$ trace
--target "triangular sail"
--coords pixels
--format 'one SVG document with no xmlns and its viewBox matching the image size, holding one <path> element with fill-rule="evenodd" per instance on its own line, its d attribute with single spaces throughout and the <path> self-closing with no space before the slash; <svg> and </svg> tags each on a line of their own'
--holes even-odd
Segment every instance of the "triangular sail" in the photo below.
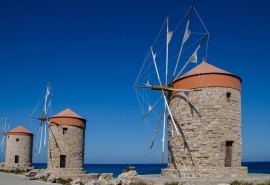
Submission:
<svg viewBox="0 0 270 185">
<path fill-rule="evenodd" d="M 169 31 L 167 34 L 167 44 L 169 44 L 171 40 L 173 33 L 173 31 Z"/>
<path fill-rule="evenodd" d="M 184 35 L 184 36 L 183 40 L 182 45 L 186 42 L 189 37 L 191 33 L 191 32 L 188 28 L 188 24 Z M 189 20 L 188 23 L 189 25 Z"/>
<path fill-rule="evenodd" d="M 196 49 L 189 59 L 188 60 L 187 62 L 189 63 L 190 62 L 197 63 L 197 57 L 198 59 L 197 54 L 199 48 L 196 48 Z"/>
</svg>

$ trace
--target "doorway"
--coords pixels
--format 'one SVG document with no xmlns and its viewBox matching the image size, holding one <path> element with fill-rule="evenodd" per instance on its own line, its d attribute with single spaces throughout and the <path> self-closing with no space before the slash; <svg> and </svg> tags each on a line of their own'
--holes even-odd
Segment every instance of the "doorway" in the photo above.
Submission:
<svg viewBox="0 0 270 185">
<path fill-rule="evenodd" d="M 17 155 L 15 155 L 15 161 L 13 162 L 18 163 L 19 163 L 19 156 Z"/>
<path fill-rule="evenodd" d="M 225 167 L 231 167 L 232 163 L 232 147 L 233 141 L 226 141 L 225 157 Z"/>
<path fill-rule="evenodd" d="M 60 168 L 65 168 L 66 166 L 66 155 L 60 155 Z"/>
</svg>

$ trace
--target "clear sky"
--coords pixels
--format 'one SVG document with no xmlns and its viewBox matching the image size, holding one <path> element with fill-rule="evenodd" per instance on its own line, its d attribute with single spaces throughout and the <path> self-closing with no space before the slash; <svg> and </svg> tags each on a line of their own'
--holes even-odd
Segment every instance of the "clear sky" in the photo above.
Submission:
<svg viewBox="0 0 270 185">
<path fill-rule="evenodd" d="M 107 0 L 27 1 L 10 1 L 0 1 L 0 115 L 7 117 L 12 129 L 21 124 L 34 133 L 36 143 L 38 122 L 30 121 L 29 117 L 48 82 L 52 82 L 53 94 L 52 115 L 56 114 L 67 108 L 71 108 L 75 112 L 87 120 L 85 151 L 85 163 L 160 163 L 160 153 L 159 149 L 150 150 L 150 144 L 133 87 L 134 83 L 147 51 L 152 44 L 166 16 L 187 8 L 193 4 L 200 15 L 210 34 L 208 57 L 207 61 L 213 65 L 242 77 L 242 124 L 243 146 L 243 161 L 270 161 L 270 126 L 269 122 L 270 104 L 270 91 L 268 74 L 270 70 L 269 56 L 270 28 L 270 2 L 266 0 L 228 0 L 224 1 L 200 0 L 157 0 L 153 1 L 135 0 Z M 46 150 L 43 150 L 40 160 L 34 152 L 34 162 L 46 162 Z M 4 161 L 4 153 L 0 153 L 0 161 Z"/>
</svg>

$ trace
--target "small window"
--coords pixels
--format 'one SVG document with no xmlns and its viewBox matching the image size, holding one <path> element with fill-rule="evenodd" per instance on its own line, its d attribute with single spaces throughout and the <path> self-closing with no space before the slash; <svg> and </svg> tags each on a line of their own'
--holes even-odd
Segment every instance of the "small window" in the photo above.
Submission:
<svg viewBox="0 0 270 185">
<path fill-rule="evenodd" d="M 16 138 L 16 142 L 19 142 L 19 138 Z"/>
<path fill-rule="evenodd" d="M 67 128 L 63 128 L 63 135 L 66 135 L 67 133 L 68 128 L 67 130 Z"/>
<path fill-rule="evenodd" d="M 230 102 L 231 96 L 231 92 L 227 92 L 226 94 L 227 102 Z"/>
<path fill-rule="evenodd" d="M 13 162 L 18 163 L 19 163 L 19 156 L 17 154 L 15 157 L 15 161 Z"/>
</svg>

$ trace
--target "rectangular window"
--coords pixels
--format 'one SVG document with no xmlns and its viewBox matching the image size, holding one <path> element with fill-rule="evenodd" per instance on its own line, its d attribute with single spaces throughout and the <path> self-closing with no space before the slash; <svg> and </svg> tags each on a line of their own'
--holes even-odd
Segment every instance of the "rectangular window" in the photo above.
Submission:
<svg viewBox="0 0 270 185">
<path fill-rule="evenodd" d="M 15 161 L 13 162 L 18 163 L 19 163 L 19 156 L 17 154 L 15 157 Z"/>
<path fill-rule="evenodd" d="M 66 155 L 60 155 L 60 168 L 65 168 L 66 166 Z"/>
<path fill-rule="evenodd" d="M 67 128 L 63 128 L 63 135 L 66 135 L 67 133 Z"/>
<path fill-rule="evenodd" d="M 226 94 L 227 102 L 229 102 L 230 104 L 231 98 L 231 92 L 227 92 Z"/>
<path fill-rule="evenodd" d="M 19 138 L 16 138 L 16 142 L 19 142 Z"/>
</svg>

